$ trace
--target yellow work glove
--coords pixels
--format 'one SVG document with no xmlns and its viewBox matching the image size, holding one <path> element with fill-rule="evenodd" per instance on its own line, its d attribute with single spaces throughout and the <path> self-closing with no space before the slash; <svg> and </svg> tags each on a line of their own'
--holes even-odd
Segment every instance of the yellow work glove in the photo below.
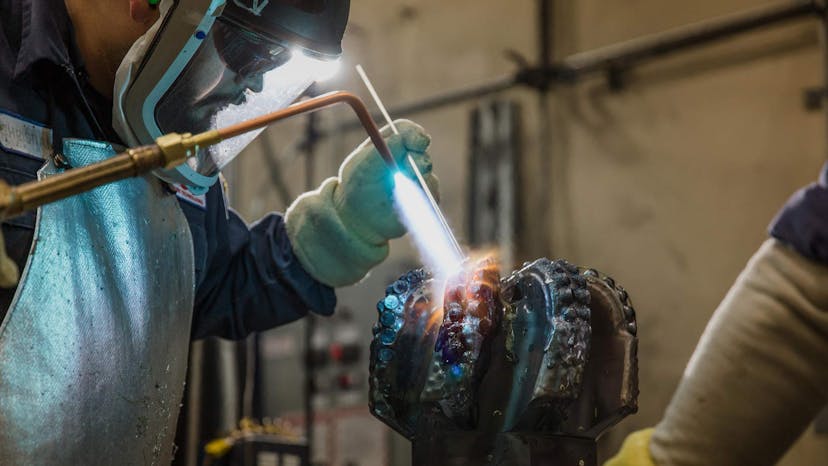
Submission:
<svg viewBox="0 0 828 466">
<path fill-rule="evenodd" d="M 2 232 L 0 228 L 0 287 L 5 288 L 11 288 L 17 285 L 19 278 L 19 271 L 16 264 L 8 255 L 5 248 L 5 243 Z"/>
<path fill-rule="evenodd" d="M 604 466 L 656 466 L 650 454 L 649 449 L 650 440 L 653 433 L 653 428 L 648 428 L 631 434 L 626 438 L 619 452 L 612 458 L 605 463 Z"/>
</svg>

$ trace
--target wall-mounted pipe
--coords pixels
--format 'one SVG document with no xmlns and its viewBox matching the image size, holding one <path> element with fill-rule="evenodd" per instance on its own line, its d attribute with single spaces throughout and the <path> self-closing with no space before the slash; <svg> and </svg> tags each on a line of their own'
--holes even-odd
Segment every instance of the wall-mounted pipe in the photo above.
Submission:
<svg viewBox="0 0 828 466">
<path fill-rule="evenodd" d="M 617 44 L 569 56 L 560 61 L 544 64 L 542 59 L 538 66 L 520 69 L 516 73 L 495 78 L 481 83 L 444 92 L 412 102 L 389 107 L 389 112 L 395 115 L 406 116 L 457 104 L 521 86 L 526 86 L 540 90 L 547 89 L 555 84 L 574 84 L 585 78 L 603 74 L 611 77 L 644 63 L 676 53 L 707 45 L 743 34 L 794 21 L 814 18 L 824 21 L 826 8 L 822 2 L 814 0 L 789 1 L 708 20 Z M 353 122 L 346 122 L 336 130 L 351 130 L 359 127 Z"/>
</svg>

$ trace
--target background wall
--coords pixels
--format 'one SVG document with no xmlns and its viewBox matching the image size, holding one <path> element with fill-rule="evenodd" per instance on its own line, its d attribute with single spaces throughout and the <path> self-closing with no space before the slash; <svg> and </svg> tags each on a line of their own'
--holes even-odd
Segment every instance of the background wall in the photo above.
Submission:
<svg viewBox="0 0 828 466">
<path fill-rule="evenodd" d="M 603 440 L 604 451 L 613 451 L 626 433 L 657 422 L 710 315 L 754 250 L 766 238 L 765 227 L 792 191 L 814 179 L 825 157 L 825 118 L 821 112 L 807 113 L 802 105 L 802 89 L 822 83 L 822 67 L 816 23 L 805 21 L 681 54 L 635 70 L 621 93 L 611 93 L 601 79 L 556 89 L 542 102 L 532 90 L 513 90 L 497 97 L 519 100 L 524 111 L 523 224 L 519 258 L 558 257 L 603 270 L 628 289 L 639 313 L 640 412 L 621 424 Z M 516 50 L 533 61 L 538 53 L 536 2 L 480 0 L 364 0 L 352 2 L 352 18 L 345 42 L 346 56 L 341 78 L 329 84 L 368 96 L 352 71 L 355 63 L 363 63 L 387 105 L 400 104 L 511 72 L 516 68 L 503 51 Z M 553 48 L 557 58 L 768 3 L 748 0 L 700 0 L 693 2 L 650 0 L 559 0 L 554 11 Z M 306 174 L 296 146 L 302 127 L 302 120 L 271 129 L 236 162 L 231 182 L 232 203 L 251 221 L 269 210 L 283 210 L 288 201 L 273 186 L 273 170 L 281 174 L 291 198 L 304 190 Z M 461 241 L 464 236 L 467 162 L 468 114 L 474 102 L 410 116 L 431 131 L 435 170 L 442 179 L 443 206 Z M 352 308 L 368 343 L 375 304 L 386 284 L 419 262 L 405 239 L 393 242 L 392 257 L 361 284 L 339 291 L 340 304 Z M 267 375 L 274 412 L 301 406 L 296 361 L 286 360 L 271 367 Z M 333 173 L 348 151 L 365 136 L 357 132 L 344 132 L 320 145 L 312 179 L 314 186 Z M 828 458 L 828 440 L 809 431 L 782 464 L 818 464 Z M 352 118 L 339 109 L 319 116 L 325 129 Z M 270 338 L 300 338 L 301 322 L 272 332 Z M 406 464 L 406 443 L 396 440 L 392 452 L 395 464 Z"/>
</svg>

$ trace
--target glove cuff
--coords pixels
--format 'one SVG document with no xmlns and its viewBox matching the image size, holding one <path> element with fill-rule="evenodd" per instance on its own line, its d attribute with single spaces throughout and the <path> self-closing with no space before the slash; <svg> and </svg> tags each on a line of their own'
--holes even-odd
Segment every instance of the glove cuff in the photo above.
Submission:
<svg viewBox="0 0 828 466">
<path fill-rule="evenodd" d="M 369 270 L 387 257 L 389 249 L 388 241 L 376 242 L 367 240 L 343 222 L 334 204 L 334 193 L 339 185 L 338 178 L 328 178 L 318 190 L 302 194 L 286 211 L 286 231 L 295 254 L 307 272 L 320 282 L 332 287 L 339 287 L 356 283 L 364 277 Z"/>
<path fill-rule="evenodd" d="M 606 462 L 603 466 L 656 466 L 649 449 L 650 442 L 654 429 L 648 428 L 630 434 L 624 441 L 618 454 Z"/>
</svg>

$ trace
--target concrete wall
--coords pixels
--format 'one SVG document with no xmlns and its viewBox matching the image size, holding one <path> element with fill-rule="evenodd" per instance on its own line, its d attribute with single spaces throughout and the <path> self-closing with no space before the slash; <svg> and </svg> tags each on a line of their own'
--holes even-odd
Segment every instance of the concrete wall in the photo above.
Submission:
<svg viewBox="0 0 828 466">
<path fill-rule="evenodd" d="M 668 402 L 705 323 L 752 252 L 765 237 L 765 227 L 789 194 L 814 178 L 825 156 L 825 119 L 821 113 L 807 113 L 802 106 L 802 89 L 822 83 L 816 23 L 806 21 L 685 53 L 636 70 L 621 93 L 610 93 L 601 79 L 556 89 L 542 107 L 535 93 L 518 89 L 500 97 L 517 99 L 524 107 L 525 134 L 523 260 L 543 256 L 564 258 L 608 272 L 629 290 L 639 315 L 641 384 L 640 413 L 623 422 L 604 442 L 605 451 L 612 451 L 627 432 L 655 423 Z M 514 49 L 533 59 L 537 53 L 535 2 L 479 0 L 365 0 L 352 2 L 352 18 L 345 44 L 347 53 L 342 77 L 330 86 L 354 90 L 367 96 L 351 69 L 356 62 L 364 65 L 389 107 L 513 71 L 503 50 Z M 652 0 L 560 0 L 555 10 L 554 49 L 558 58 L 766 3 L 748 0 L 702 0 L 691 2 Z M 257 142 L 235 166 L 234 203 L 250 220 L 269 210 L 283 208 L 264 166 L 265 157 L 278 157 L 293 195 L 302 191 L 304 172 L 301 161 L 291 160 L 301 121 L 266 131 L 267 146 Z M 463 239 L 468 120 L 471 103 L 412 116 L 431 131 L 436 172 L 442 177 L 445 212 Z M 418 262 L 406 240 L 394 241 L 391 258 L 363 284 L 340 291 L 340 301 L 359 312 L 367 340 L 374 316 L 373 305 L 388 282 Z M 365 136 L 349 131 L 320 145 L 314 183 L 332 174 L 349 149 Z M 818 464 L 828 457 L 828 440 L 808 432 L 783 464 Z M 325 128 L 350 118 L 346 111 L 334 111 L 320 117 Z M 404 450 L 396 450 L 395 463 L 404 464 Z M 545 125 L 541 116 L 543 107 L 550 113 Z M 298 332 L 295 325 L 279 332 Z"/>
<path fill-rule="evenodd" d="M 675 57 L 638 70 L 623 93 L 612 95 L 600 81 L 557 92 L 551 105 L 554 112 L 551 186 L 554 202 L 550 218 L 554 253 L 604 270 L 625 285 L 634 298 L 640 325 L 640 413 L 619 427 L 618 434 L 654 423 L 666 405 L 707 320 L 750 255 L 763 240 L 768 222 L 792 191 L 813 179 L 825 157 L 824 115 L 802 111 L 802 88 L 820 84 L 822 77 L 816 25 L 804 25 L 778 28 Z M 737 1 L 664 2 L 660 1 L 561 1 L 557 53 L 563 56 L 754 6 L 759 2 Z M 816 464 L 828 457 L 828 440 L 807 440 L 789 457 L 788 464 Z"/>
</svg>

